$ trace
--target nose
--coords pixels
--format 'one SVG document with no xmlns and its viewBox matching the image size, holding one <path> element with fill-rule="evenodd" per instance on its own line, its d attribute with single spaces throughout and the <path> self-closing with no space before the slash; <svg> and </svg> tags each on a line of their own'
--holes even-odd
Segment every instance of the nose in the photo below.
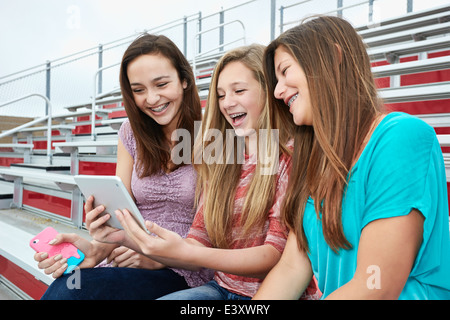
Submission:
<svg viewBox="0 0 450 320">
<path fill-rule="evenodd" d="M 274 92 L 274 97 L 277 99 L 283 99 L 283 96 L 285 92 L 285 87 L 282 83 L 281 81 L 278 81 L 275 87 Z"/>
<path fill-rule="evenodd" d="M 224 109 L 229 109 L 235 106 L 236 106 L 236 101 L 229 93 L 222 98 L 222 100 L 221 104 Z"/>
<path fill-rule="evenodd" d="M 152 105 L 156 105 L 157 103 L 160 99 L 160 97 L 158 93 L 150 90 L 149 89 L 146 99 L 147 104 Z"/>
</svg>

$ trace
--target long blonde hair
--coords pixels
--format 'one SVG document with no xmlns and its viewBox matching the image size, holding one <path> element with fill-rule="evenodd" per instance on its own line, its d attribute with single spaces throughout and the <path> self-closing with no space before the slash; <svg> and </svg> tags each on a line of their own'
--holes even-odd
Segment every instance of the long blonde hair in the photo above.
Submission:
<svg viewBox="0 0 450 320">
<path fill-rule="evenodd" d="M 289 128 L 293 130 L 293 126 L 286 126 L 282 129 L 274 126 L 281 123 L 282 114 L 275 113 L 276 119 L 273 119 L 267 101 L 267 90 L 262 65 L 264 46 L 255 44 L 238 48 L 227 52 L 216 65 L 211 82 L 202 128 L 202 133 L 197 137 L 194 149 L 194 154 L 200 154 L 207 148 L 213 148 L 220 144 L 216 150 L 222 150 L 223 163 L 207 163 L 203 161 L 195 166 L 198 173 L 197 200 L 203 193 L 203 207 L 204 219 L 209 238 L 214 246 L 220 248 L 229 248 L 233 241 L 231 230 L 233 223 L 236 190 L 240 179 L 242 166 L 238 160 L 239 152 L 230 152 L 229 148 L 238 149 L 238 141 L 233 138 L 233 145 L 227 145 L 225 140 L 213 139 L 204 141 L 211 129 L 219 130 L 224 138 L 228 135 L 232 128 L 220 111 L 217 92 L 218 79 L 221 72 L 228 63 L 239 61 L 251 70 L 255 78 L 261 84 L 261 97 L 264 101 L 264 106 L 258 121 L 258 129 L 265 129 L 269 130 L 280 129 L 279 134 L 280 149 L 277 157 L 282 153 L 290 153 L 285 146 L 288 140 Z M 239 238 L 243 239 L 251 233 L 263 227 L 267 219 L 269 209 L 273 205 L 277 175 L 261 174 L 262 167 L 261 161 L 257 161 L 255 172 L 248 186 L 242 212 L 241 231 Z M 258 148 L 273 148 L 273 145 L 262 146 L 258 144 Z M 271 139 L 267 139 L 267 144 L 271 143 Z M 226 158 L 233 154 L 233 159 Z M 288 115 L 284 114 L 287 120 Z"/>
<path fill-rule="evenodd" d="M 309 196 L 314 200 L 315 210 L 322 222 L 324 237 L 330 247 L 335 251 L 341 248 L 347 249 L 352 247 L 345 236 L 342 225 L 342 201 L 347 183 L 347 176 L 373 121 L 382 107 L 372 75 L 369 56 L 360 37 L 348 22 L 340 18 L 321 16 L 288 30 L 271 43 L 266 50 L 264 68 L 268 83 L 269 91 L 273 92 L 277 82 L 274 70 L 274 60 L 275 50 L 281 46 L 287 49 L 303 69 L 307 78 L 313 114 L 313 126 L 297 126 L 295 130 L 295 139 L 292 169 L 286 196 L 282 209 L 282 214 L 288 226 L 296 232 L 299 248 L 303 250 L 309 250 L 307 241 L 303 228 L 303 217 L 305 206 Z M 270 102 L 273 109 L 280 110 L 287 108 L 283 102 L 275 99 L 272 95 Z"/>
</svg>

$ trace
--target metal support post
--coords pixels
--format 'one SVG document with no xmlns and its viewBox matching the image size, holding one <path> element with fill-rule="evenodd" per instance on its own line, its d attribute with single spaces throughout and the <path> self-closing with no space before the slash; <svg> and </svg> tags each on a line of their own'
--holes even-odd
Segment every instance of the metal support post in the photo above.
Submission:
<svg viewBox="0 0 450 320">
<path fill-rule="evenodd" d="M 283 28 L 284 20 L 284 6 L 281 6 L 280 9 L 280 34 L 283 33 L 284 27 Z"/>
<path fill-rule="evenodd" d="M 413 0 L 407 0 L 407 13 L 413 12 Z"/>
<path fill-rule="evenodd" d="M 46 65 L 46 92 L 45 96 L 50 100 L 51 84 L 51 62 L 47 60 Z M 48 115 L 49 109 L 48 101 L 47 103 L 46 101 L 45 115 Z"/>
<path fill-rule="evenodd" d="M 340 18 L 342 18 L 343 12 L 344 11 L 338 9 L 343 7 L 343 0 L 337 0 L 337 8 L 338 8 L 337 12 L 337 16 Z"/>
<path fill-rule="evenodd" d="M 222 7 L 219 16 L 220 16 L 220 20 L 219 22 L 221 26 L 219 30 L 219 42 L 220 46 L 219 51 L 223 52 L 224 48 L 222 45 L 224 44 L 224 26 L 223 28 L 224 20 L 224 12 Z"/>
<path fill-rule="evenodd" d="M 103 66 L 103 45 L 101 44 L 99 44 L 98 49 L 98 69 L 101 69 Z M 100 71 L 98 77 L 98 94 L 102 93 L 102 71 Z"/>
<path fill-rule="evenodd" d="M 199 11 L 198 16 L 198 33 L 201 33 L 202 29 L 202 13 L 203 12 Z M 201 34 L 199 34 L 198 43 L 198 52 L 201 53 L 202 43 L 202 39 Z M 194 54 L 195 56 L 195 51 Z"/>
<path fill-rule="evenodd" d="M 270 23 L 271 28 L 270 33 L 271 31 L 270 37 L 270 41 L 273 41 L 275 38 L 275 28 L 276 10 L 276 0 L 271 0 L 271 25 Z"/>
<path fill-rule="evenodd" d="M 187 16 L 184 16 L 183 21 L 183 53 L 186 57 L 187 55 Z"/>
</svg>

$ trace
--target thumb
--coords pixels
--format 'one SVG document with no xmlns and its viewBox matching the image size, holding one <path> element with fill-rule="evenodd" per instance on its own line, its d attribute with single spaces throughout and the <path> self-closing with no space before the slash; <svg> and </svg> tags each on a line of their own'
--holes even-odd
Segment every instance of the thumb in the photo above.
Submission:
<svg viewBox="0 0 450 320">
<path fill-rule="evenodd" d="M 56 235 L 55 239 L 52 240 L 48 243 L 51 245 L 57 245 L 65 242 L 72 243 L 76 242 L 79 238 L 79 237 L 77 234 L 73 233 L 68 234 L 62 233 L 60 233 Z"/>
</svg>

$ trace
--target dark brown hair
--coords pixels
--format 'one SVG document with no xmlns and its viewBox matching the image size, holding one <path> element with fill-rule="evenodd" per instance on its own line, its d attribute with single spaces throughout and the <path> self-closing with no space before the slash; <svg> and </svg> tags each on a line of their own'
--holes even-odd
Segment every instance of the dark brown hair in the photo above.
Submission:
<svg viewBox="0 0 450 320">
<path fill-rule="evenodd" d="M 136 106 L 127 73 L 127 68 L 130 62 L 142 55 L 149 54 L 159 54 L 167 58 L 177 71 L 180 82 L 186 81 L 187 85 L 180 108 L 180 116 L 177 124 L 177 128 L 183 128 L 189 131 L 191 135 L 191 147 L 193 147 L 194 139 L 194 121 L 201 121 L 201 106 L 193 72 L 190 64 L 175 44 L 168 38 L 162 35 L 143 34 L 136 39 L 127 49 L 124 53 L 120 69 L 120 82 L 124 105 L 128 117 L 135 137 L 136 138 L 138 173 L 141 178 L 147 176 L 158 173 L 163 169 L 167 169 L 171 161 L 171 157 L 169 144 L 163 132 L 162 127 L 158 124 L 150 117 L 145 114 Z M 177 167 L 171 166 L 172 171 Z"/>
<path fill-rule="evenodd" d="M 311 101 L 313 118 L 313 126 L 296 126 L 292 171 L 284 203 L 282 207 L 282 214 L 287 225 L 296 232 L 299 248 L 308 251 L 308 244 L 303 228 L 303 214 L 308 197 L 312 197 L 318 218 L 322 220 L 324 237 L 330 247 L 335 251 L 341 248 L 347 249 L 352 247 L 345 236 L 342 225 L 342 202 L 350 169 L 378 112 L 383 105 L 378 97 L 371 69 L 370 60 L 362 40 L 351 25 L 341 18 L 322 16 L 301 24 L 283 33 L 267 47 L 265 54 L 265 74 L 268 82 L 269 92 L 274 92 L 277 81 L 275 74 L 274 58 L 276 49 L 282 45 L 300 65 L 304 71 L 307 78 Z M 286 109 L 285 104 L 272 96 L 270 103 L 273 110 Z"/>
</svg>

